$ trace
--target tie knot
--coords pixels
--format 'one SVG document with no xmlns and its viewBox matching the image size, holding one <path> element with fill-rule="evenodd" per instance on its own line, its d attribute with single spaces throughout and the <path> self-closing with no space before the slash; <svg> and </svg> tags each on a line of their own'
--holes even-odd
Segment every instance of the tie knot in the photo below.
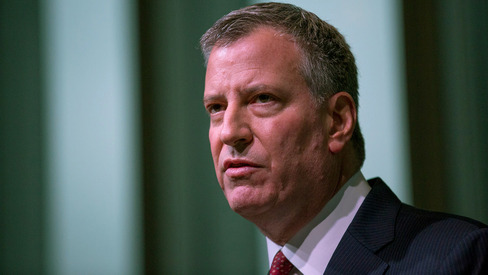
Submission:
<svg viewBox="0 0 488 275">
<path fill-rule="evenodd" d="M 269 274 L 272 275 L 287 275 L 292 270 L 293 266 L 289 260 L 285 257 L 281 250 L 275 255 L 275 256 L 273 260 Z"/>
</svg>

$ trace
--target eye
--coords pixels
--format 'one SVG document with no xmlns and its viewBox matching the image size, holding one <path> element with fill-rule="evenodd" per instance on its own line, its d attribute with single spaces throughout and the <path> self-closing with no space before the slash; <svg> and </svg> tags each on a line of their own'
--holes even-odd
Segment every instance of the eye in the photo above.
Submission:
<svg viewBox="0 0 488 275">
<path fill-rule="evenodd" d="M 262 94 L 258 95 L 255 99 L 255 102 L 258 103 L 267 103 L 273 100 L 274 99 L 271 95 L 267 94 Z"/>
<path fill-rule="evenodd" d="M 207 106 L 207 112 L 210 114 L 212 114 L 220 112 L 224 110 L 224 105 L 220 104 L 211 104 Z"/>
</svg>

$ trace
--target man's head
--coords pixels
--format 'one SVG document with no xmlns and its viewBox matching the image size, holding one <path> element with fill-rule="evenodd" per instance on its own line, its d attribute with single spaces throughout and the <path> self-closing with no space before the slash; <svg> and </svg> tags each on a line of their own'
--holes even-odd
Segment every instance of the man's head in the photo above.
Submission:
<svg viewBox="0 0 488 275">
<path fill-rule="evenodd" d="M 285 242 L 316 214 L 360 166 L 363 158 L 356 148 L 349 142 L 353 134 L 361 136 L 356 127 L 357 83 L 354 59 L 342 36 L 332 27 L 311 14 L 290 5 L 274 4 L 258 4 L 229 14 L 217 22 L 202 38 L 202 46 L 207 62 L 204 103 L 211 120 L 209 134 L 212 154 L 218 180 L 232 209 L 253 222 L 269 237 L 278 243 Z"/>
<path fill-rule="evenodd" d="M 354 57 L 346 41 L 336 28 L 322 20 L 314 14 L 293 5 L 280 3 L 260 3 L 231 12 L 217 21 L 201 38 L 201 46 L 206 62 L 214 46 L 226 46 L 249 34 L 256 28 L 262 26 L 270 26 L 282 33 L 290 35 L 301 51 L 302 56 L 300 71 L 317 103 L 321 103 L 337 92 L 344 91 L 351 95 L 357 108 L 359 108 L 357 70 Z M 352 140 L 360 166 L 363 164 L 365 157 L 364 140 L 358 123 L 352 138 Z"/>
</svg>

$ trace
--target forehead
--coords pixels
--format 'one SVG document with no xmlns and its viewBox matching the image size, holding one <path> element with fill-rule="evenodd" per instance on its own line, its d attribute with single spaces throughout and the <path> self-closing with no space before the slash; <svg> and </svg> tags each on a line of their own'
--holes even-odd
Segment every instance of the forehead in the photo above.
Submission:
<svg viewBox="0 0 488 275">
<path fill-rule="evenodd" d="M 270 27 L 259 27 L 247 35 L 229 44 L 221 46 L 215 46 L 212 50 L 208 60 L 206 81 L 216 76 L 224 77 L 231 78 L 235 73 L 241 69 L 245 70 L 254 69 L 268 72 L 283 73 L 298 73 L 301 62 L 301 54 L 296 44 L 289 35 L 280 32 Z"/>
<path fill-rule="evenodd" d="M 281 37 L 285 38 L 290 41 L 295 41 L 294 36 L 290 34 L 283 28 L 279 26 L 268 25 L 264 23 L 263 24 L 259 24 L 242 29 L 232 29 L 228 31 L 223 32 L 219 38 L 214 43 L 209 50 L 209 54 L 214 47 L 224 47 L 232 45 L 244 39 L 257 34 L 267 33 L 277 37 Z"/>
<path fill-rule="evenodd" d="M 285 51 L 296 51 L 297 48 L 291 35 L 286 34 L 272 27 L 268 26 L 261 26 L 255 28 L 249 33 L 241 37 L 234 41 L 221 44 L 217 43 L 213 50 L 212 48 L 211 54 L 220 49 L 231 48 L 231 49 L 242 48 L 253 49 L 254 52 L 259 51 L 268 51 L 269 53 Z M 253 51 L 249 52 L 253 54 Z"/>
</svg>

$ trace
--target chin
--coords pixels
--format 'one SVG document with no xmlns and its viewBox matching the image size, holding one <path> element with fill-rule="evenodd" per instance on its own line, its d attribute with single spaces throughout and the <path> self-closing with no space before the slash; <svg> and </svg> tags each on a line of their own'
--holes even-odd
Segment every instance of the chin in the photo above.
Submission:
<svg viewBox="0 0 488 275">
<path fill-rule="evenodd" d="M 268 210 L 273 204 L 276 196 L 271 195 L 273 194 L 264 194 L 258 190 L 254 188 L 247 186 L 240 186 L 235 188 L 226 195 L 230 208 L 235 212 L 246 218 L 247 217 L 251 217 L 259 215 Z"/>
</svg>

